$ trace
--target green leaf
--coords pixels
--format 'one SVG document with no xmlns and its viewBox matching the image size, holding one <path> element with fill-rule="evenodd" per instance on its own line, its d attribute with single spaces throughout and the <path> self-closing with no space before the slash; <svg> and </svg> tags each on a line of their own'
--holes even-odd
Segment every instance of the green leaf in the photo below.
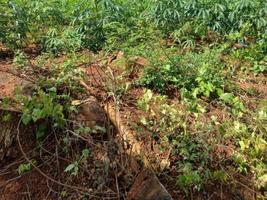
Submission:
<svg viewBox="0 0 267 200">
<path fill-rule="evenodd" d="M 260 176 L 257 181 L 257 184 L 259 188 L 263 188 L 267 189 L 267 174 L 263 174 L 265 175 Z"/>
<path fill-rule="evenodd" d="M 42 118 L 43 113 L 42 110 L 38 109 L 33 109 L 32 116 L 33 121 L 35 122 Z"/>
<path fill-rule="evenodd" d="M 226 182 L 228 178 L 226 172 L 222 170 L 217 170 L 213 172 L 212 177 L 215 181 L 216 180 L 223 182 Z"/>
<path fill-rule="evenodd" d="M 94 130 L 97 132 L 106 133 L 106 128 L 101 126 L 96 125 L 95 127 L 94 125 Z"/>
<path fill-rule="evenodd" d="M 144 95 L 144 99 L 147 103 L 151 100 L 153 96 L 153 92 L 150 90 L 146 90 Z"/>
<path fill-rule="evenodd" d="M 22 163 L 24 164 L 20 164 L 18 168 L 18 170 L 17 170 L 20 175 L 30 171 L 32 168 L 32 167 L 31 163 Z M 30 161 L 34 164 L 36 164 L 36 160 L 34 160 Z"/>
<path fill-rule="evenodd" d="M 69 172 L 73 170 L 75 168 L 76 164 L 74 163 L 73 163 L 69 165 L 65 168 L 64 172 Z"/>
<path fill-rule="evenodd" d="M 141 118 L 140 122 L 144 125 L 148 125 L 148 123 L 145 117 L 141 117 Z"/>
<path fill-rule="evenodd" d="M 31 164 L 29 163 L 25 164 L 20 164 L 18 168 L 18 172 L 20 175 L 25 173 L 31 170 Z"/>
<path fill-rule="evenodd" d="M 242 151 L 244 151 L 246 147 L 245 143 L 243 142 L 245 141 L 239 141 L 239 144 Z"/>
<path fill-rule="evenodd" d="M 24 125 L 28 125 L 29 123 L 32 119 L 31 115 L 27 113 L 24 113 L 22 116 L 22 121 Z"/>
<path fill-rule="evenodd" d="M 221 95 L 220 98 L 222 100 L 226 103 L 231 103 L 234 97 L 235 96 L 231 93 L 225 93 Z"/>
<path fill-rule="evenodd" d="M 88 149 L 84 149 L 82 152 L 82 156 L 84 159 L 88 158 L 90 154 L 90 150 Z"/>
<path fill-rule="evenodd" d="M 42 139 L 43 139 L 44 136 L 47 129 L 46 125 L 44 124 L 40 124 L 38 127 L 36 135 L 37 140 L 40 141 Z"/>
</svg>

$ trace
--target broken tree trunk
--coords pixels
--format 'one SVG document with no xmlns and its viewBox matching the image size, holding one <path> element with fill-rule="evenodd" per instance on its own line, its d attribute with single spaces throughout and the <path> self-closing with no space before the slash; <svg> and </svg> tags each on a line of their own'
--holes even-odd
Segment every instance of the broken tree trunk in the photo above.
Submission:
<svg viewBox="0 0 267 200">
<path fill-rule="evenodd" d="M 126 199 L 129 200 L 172 200 L 171 196 L 160 182 L 154 173 L 149 169 L 145 169 L 139 174 L 130 190 Z M 120 116 L 118 109 L 114 106 L 108 104 L 104 107 L 109 118 L 116 127 L 119 133 L 120 141 L 122 141 L 123 145 L 130 146 L 126 151 L 127 154 L 132 158 L 143 157 L 143 159 L 146 159 L 146 153 L 142 146 L 141 142 L 137 141 L 135 133 L 127 128 L 127 127 L 123 122 Z M 168 163 L 168 159 L 162 159 L 160 165 Z M 146 166 L 149 167 L 151 166 Z M 165 167 L 167 166 L 162 166 Z"/>
<path fill-rule="evenodd" d="M 159 157 L 157 153 L 150 148 L 146 146 L 140 141 L 137 140 L 137 133 L 133 130 L 129 129 L 126 124 L 122 119 L 120 115 L 119 109 L 113 104 L 109 103 L 105 105 L 105 110 L 109 118 L 116 127 L 119 133 L 119 135 L 118 136 L 123 145 L 123 149 L 126 149 L 126 152 L 129 156 L 138 158 L 142 158 L 142 160 L 145 166 L 145 168 L 150 168 L 159 171 L 161 171 L 169 167 L 170 162 L 169 161 L 169 153 L 168 155 L 167 153 L 165 157 Z M 157 159 L 156 161 L 152 159 L 152 157 Z"/>
<path fill-rule="evenodd" d="M 0 156 L 0 161 L 7 157 L 12 158 L 16 157 L 16 156 L 18 152 L 16 147 L 15 149 L 15 144 L 17 129 L 17 125 L 19 121 L 19 117 L 16 115 L 18 114 L 13 112 L 13 113 L 5 111 L 0 111 Z M 3 120 L 3 118 L 8 118 L 4 116 L 8 116 L 9 120 Z"/>
<path fill-rule="evenodd" d="M 25 80 L 18 77 L 13 70 L 11 65 L 5 64 L 0 65 L 0 161 L 6 157 L 13 158 L 17 156 L 18 150 L 15 145 L 16 141 L 17 128 L 20 118 L 20 109 L 18 105 L 12 105 L 11 100 L 15 98 L 17 88 L 20 88 L 24 95 L 28 95 L 28 91 L 30 91 L 32 87 L 31 83 Z M 4 99 L 9 99 L 9 102 L 3 103 Z"/>
<path fill-rule="evenodd" d="M 140 167 L 136 159 L 138 157 L 145 157 L 145 154 L 142 155 L 143 151 L 141 143 L 137 141 L 135 133 L 127 128 L 127 127 L 122 120 L 119 112 L 117 107 L 113 104 L 107 103 L 104 107 L 106 114 L 110 121 L 111 121 L 118 131 L 118 139 L 122 144 L 121 151 L 126 150 L 126 152 L 130 158 L 131 163 L 134 163 L 135 166 L 133 170 L 137 172 L 138 170 L 140 173 Z M 146 169 L 139 174 L 127 197 L 127 200 L 172 200 L 171 196 L 160 182 L 154 173 L 150 170 Z M 86 111 L 88 116 L 94 113 L 94 110 L 96 110 L 99 114 L 95 113 L 97 115 L 101 114 L 100 109 L 90 109 L 96 107 L 88 105 L 88 103 L 93 102 L 93 106 L 97 100 L 93 97 L 90 97 L 91 100 L 86 102 L 82 108 Z M 82 82 L 81 86 L 85 87 L 90 93 L 90 88 L 86 84 Z M 163 160 L 163 163 L 169 163 L 165 161 L 167 160 Z M 127 146 L 131 146 L 128 149 Z"/>
</svg>

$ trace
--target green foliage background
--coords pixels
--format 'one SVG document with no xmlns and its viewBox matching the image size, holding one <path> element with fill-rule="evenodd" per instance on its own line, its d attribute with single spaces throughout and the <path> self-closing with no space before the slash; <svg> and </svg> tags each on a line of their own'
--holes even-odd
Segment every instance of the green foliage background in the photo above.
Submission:
<svg viewBox="0 0 267 200">
<path fill-rule="evenodd" d="M 146 30 L 150 28 L 161 31 L 167 37 L 173 33 L 180 38 L 187 36 L 185 39 L 192 38 L 196 39 L 203 36 L 210 30 L 215 31 L 222 36 L 243 30 L 243 34 L 255 36 L 259 39 L 266 34 L 267 26 L 267 2 L 264 0 L 251 1 L 247 0 L 162 0 L 134 0 L 130 1 L 112 0 L 91 0 L 87 1 L 83 0 L 78 1 L 66 0 L 51 0 L 47 1 L 41 0 L 34 0 L 30 1 L 24 0 L 1 0 L 0 41 L 10 46 L 22 46 L 31 42 L 43 43 L 46 48 L 56 48 L 60 50 L 62 49 L 60 42 L 64 43 L 64 38 L 61 38 L 61 32 L 68 31 L 71 26 L 73 35 L 82 41 L 82 46 L 96 51 L 101 49 L 115 34 L 121 38 L 115 42 L 120 43 L 125 41 L 128 35 L 133 35 L 141 29 Z M 51 37 L 55 37 L 59 40 L 54 40 L 54 45 L 47 45 L 47 40 Z M 142 42 L 141 37 L 134 42 Z M 117 30 L 121 30 L 119 34 Z"/>
</svg>

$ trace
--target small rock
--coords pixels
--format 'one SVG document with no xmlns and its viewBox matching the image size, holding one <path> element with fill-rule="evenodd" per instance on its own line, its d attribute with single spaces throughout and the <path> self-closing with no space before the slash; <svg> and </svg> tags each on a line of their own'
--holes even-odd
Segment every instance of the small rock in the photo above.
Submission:
<svg viewBox="0 0 267 200">
<path fill-rule="evenodd" d="M 106 115 L 104 110 L 100 105 L 97 100 L 93 97 L 90 97 L 82 104 L 78 107 L 78 116 L 75 118 L 79 121 L 77 122 L 82 122 L 82 124 L 92 127 L 96 125 L 103 127 L 105 127 L 105 125 L 107 121 Z"/>
<path fill-rule="evenodd" d="M 130 190 L 126 199 L 127 200 L 172 200 L 172 198 L 165 188 L 160 182 L 156 176 L 152 171 L 148 170 L 143 170 L 137 177 L 135 182 Z"/>
<path fill-rule="evenodd" d="M 34 84 L 29 82 L 25 82 L 22 88 L 22 95 L 30 97 L 32 97 L 35 90 L 35 86 Z"/>
</svg>

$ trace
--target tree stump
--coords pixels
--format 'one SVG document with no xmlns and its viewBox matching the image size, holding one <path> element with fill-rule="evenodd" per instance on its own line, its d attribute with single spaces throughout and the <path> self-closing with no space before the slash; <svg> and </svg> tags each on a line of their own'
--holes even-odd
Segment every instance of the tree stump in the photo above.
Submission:
<svg viewBox="0 0 267 200">
<path fill-rule="evenodd" d="M 18 118 L 16 115 L 16 114 L 9 112 L 10 117 L 11 115 L 11 120 L 6 121 L 2 119 L 6 114 L 7 116 L 7 111 L 1 111 L 0 109 L 0 161 L 4 159 L 6 157 L 15 157 L 17 154 L 17 149 L 13 146 L 16 146 L 14 144 L 16 139 L 17 125 L 19 119 Z"/>
</svg>

